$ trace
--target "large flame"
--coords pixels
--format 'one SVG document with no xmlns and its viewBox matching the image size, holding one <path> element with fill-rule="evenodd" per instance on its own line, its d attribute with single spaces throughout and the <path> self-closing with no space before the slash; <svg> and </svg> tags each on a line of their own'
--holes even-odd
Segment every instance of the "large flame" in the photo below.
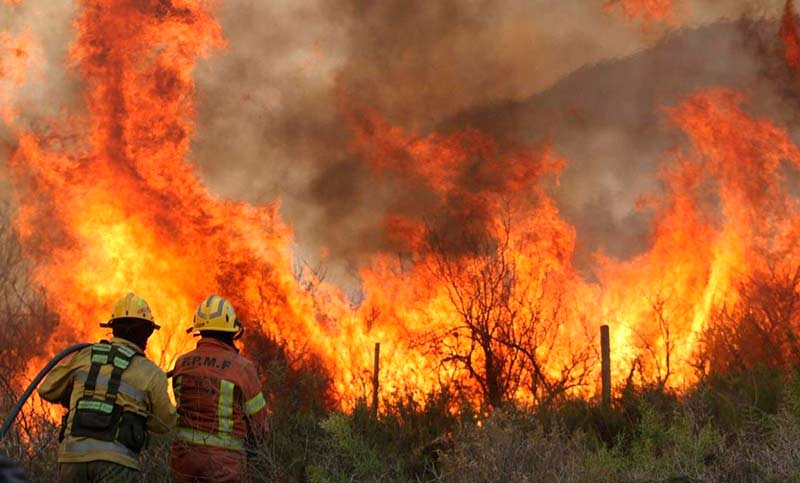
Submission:
<svg viewBox="0 0 800 483">
<path fill-rule="evenodd" d="M 636 359 L 649 366 L 645 372 L 679 386 L 693 381 L 695 377 L 690 365 L 697 349 L 697 340 L 713 309 L 734 301 L 736 284 L 765 267 L 769 257 L 778 257 L 784 264 L 793 262 L 786 256 L 794 252 L 797 201 L 785 192 L 783 162 L 798 163 L 798 148 L 790 142 L 787 132 L 766 120 L 753 118 L 741 110 L 742 96 L 726 90 L 715 90 L 697 94 L 670 111 L 670 117 L 688 136 L 693 149 L 680 155 L 665 169 L 666 197 L 655 201 L 656 221 L 651 250 L 629 262 L 620 263 L 609 260 L 601 262 L 601 280 L 604 286 L 604 314 L 615 329 L 614 345 L 619 368 L 630 367 L 626 362 Z"/>
<path fill-rule="evenodd" d="M 193 128 L 193 70 L 196 60 L 223 44 L 220 28 L 202 2 L 152 2 L 83 2 L 71 58 L 86 79 L 87 119 L 71 118 L 69 132 L 43 139 L 27 132 L 20 135 L 20 147 L 9 165 L 17 180 L 20 205 L 16 226 L 29 254 L 36 262 L 36 278 L 47 291 L 49 301 L 64 321 L 56 340 L 99 337 L 97 322 L 107 318 L 112 300 L 131 289 L 148 299 L 163 328 L 149 350 L 165 367 L 189 344 L 181 329 L 190 325 L 193 306 L 212 292 L 252 301 L 261 290 L 269 302 L 261 314 L 275 328 L 298 334 L 313 317 L 290 273 L 291 231 L 276 217 L 276 206 L 255 207 L 217 200 L 202 186 L 186 157 Z"/>
<path fill-rule="evenodd" d="M 746 113 L 742 95 L 721 89 L 698 92 L 665 113 L 685 135 L 688 147 L 667 157 L 660 175 L 664 189 L 644 198 L 641 206 L 655 214 L 648 251 L 624 263 L 598 253 L 593 282 L 571 266 L 577 231 L 562 218 L 550 195 L 565 164 L 547 145 L 537 149 L 506 149 L 478 131 L 423 135 L 398 129 L 367 109 L 351 115 L 354 153 L 369 163 L 378 182 L 393 176 L 427 193 L 431 216 L 396 209 L 386 220 L 387 234 L 397 251 L 378 255 L 361 272 L 364 300 L 355 308 L 339 290 L 293 268 L 293 234 L 274 205 L 253 206 L 216 197 L 203 185 L 189 160 L 189 142 L 194 130 L 194 64 L 225 44 L 221 30 L 204 0 L 134 1 L 83 0 L 70 59 L 84 78 L 87 113 L 55 124 L 47 136 L 17 129 L 20 146 L 8 164 L 19 204 L 15 225 L 28 257 L 35 263 L 35 278 L 61 321 L 50 352 L 68 342 L 100 338 L 98 323 L 107 318 L 113 300 L 131 289 L 148 300 L 162 328 L 147 350 L 165 369 L 193 343 L 185 332 L 196 304 L 211 292 L 230 298 L 246 322 L 285 342 L 292 353 L 316 355 L 330 371 L 338 399 L 346 406 L 369 390 L 373 342 L 382 342 L 381 379 L 383 394 L 423 394 L 448 384 L 475 400 L 496 394 L 539 403 L 555 391 L 594 393 L 598 326 L 611 324 L 615 382 L 637 373 L 645 380 L 678 389 L 697 380 L 695 362 L 700 338 L 714 309 L 736 301 L 735 285 L 775 261 L 797 263 L 798 201 L 787 192 L 784 176 L 800 162 L 800 152 L 782 128 Z M 654 19 L 671 13 L 671 2 L 646 3 Z M 498 371 L 491 381 L 474 370 Z M 497 340 L 519 345 L 513 350 Z"/>
</svg>

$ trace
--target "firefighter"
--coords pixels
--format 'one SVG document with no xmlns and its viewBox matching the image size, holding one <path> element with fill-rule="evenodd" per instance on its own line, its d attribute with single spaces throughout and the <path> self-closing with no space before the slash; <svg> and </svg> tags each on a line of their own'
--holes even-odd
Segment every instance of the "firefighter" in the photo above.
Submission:
<svg viewBox="0 0 800 483">
<path fill-rule="evenodd" d="M 112 330 L 113 337 L 83 349 L 52 370 L 39 388 L 39 394 L 47 401 L 60 404 L 69 409 L 62 422 L 58 463 L 61 482 L 136 482 L 139 478 L 138 455 L 148 441 L 148 433 L 166 433 L 172 429 L 177 419 L 177 413 L 169 398 L 166 374 L 143 354 L 146 344 L 153 331 L 160 328 L 155 323 L 148 304 L 139 296 L 129 293 L 115 303 L 109 322 L 100 325 Z"/>
<path fill-rule="evenodd" d="M 218 295 L 212 295 L 198 305 L 193 324 L 186 332 L 194 332 L 200 336 L 196 349 L 179 357 L 175 366 L 172 383 L 177 403 L 179 418 L 176 438 L 173 443 L 171 465 L 175 483 L 212 482 L 218 483 L 246 481 L 246 443 L 259 440 L 265 434 L 267 413 L 265 401 L 256 369 L 252 362 L 239 355 L 234 342 L 241 336 L 243 329 L 231 304 Z"/>
</svg>

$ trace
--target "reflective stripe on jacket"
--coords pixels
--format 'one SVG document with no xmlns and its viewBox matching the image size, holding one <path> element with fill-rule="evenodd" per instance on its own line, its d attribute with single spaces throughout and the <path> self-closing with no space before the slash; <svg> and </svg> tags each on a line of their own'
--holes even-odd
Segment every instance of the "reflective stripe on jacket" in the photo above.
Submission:
<svg viewBox="0 0 800 483">
<path fill-rule="evenodd" d="M 79 399 L 83 395 L 85 382 L 91 366 L 91 346 L 80 351 L 54 368 L 48 375 L 39 387 L 39 393 L 43 399 L 55 403 L 61 403 L 69 399 L 70 412 L 66 436 L 59 449 L 58 463 L 78 463 L 94 461 L 108 461 L 136 469 L 140 468 L 136 455 L 123 445 L 116 442 L 101 441 L 90 438 L 75 437 L 71 435 L 72 415 Z M 147 430 L 156 433 L 166 433 L 174 427 L 178 415 L 168 396 L 166 374 L 143 355 L 140 348 L 127 340 L 119 338 L 112 338 L 110 343 L 128 347 L 138 352 L 142 356 L 133 358 L 129 367 L 123 372 L 116 402 L 124 410 L 147 417 Z M 102 368 L 98 376 L 95 394 L 100 398 L 104 397 L 110 377 L 112 366 L 108 365 Z"/>
</svg>

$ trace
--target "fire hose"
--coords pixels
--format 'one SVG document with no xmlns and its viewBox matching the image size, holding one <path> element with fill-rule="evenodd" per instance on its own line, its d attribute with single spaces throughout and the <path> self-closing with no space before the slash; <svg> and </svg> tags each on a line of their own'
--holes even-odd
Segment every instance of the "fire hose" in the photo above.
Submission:
<svg viewBox="0 0 800 483">
<path fill-rule="evenodd" d="M 63 359 L 67 356 L 82 349 L 92 345 L 88 343 L 80 343 L 68 347 L 57 354 L 35 377 L 17 402 L 8 413 L 0 430 L 0 439 L 4 438 L 20 411 L 31 395 L 48 373 Z"/>
</svg>

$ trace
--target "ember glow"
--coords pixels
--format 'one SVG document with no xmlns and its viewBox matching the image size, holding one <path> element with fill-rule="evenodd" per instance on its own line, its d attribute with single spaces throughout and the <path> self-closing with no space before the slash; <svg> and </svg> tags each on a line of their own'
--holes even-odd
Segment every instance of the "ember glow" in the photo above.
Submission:
<svg viewBox="0 0 800 483">
<path fill-rule="evenodd" d="M 618 10 L 629 21 L 641 23 L 643 29 L 647 29 L 652 25 L 658 23 L 663 23 L 673 17 L 675 5 L 673 0 L 608 0 L 605 7 L 610 10 Z"/>
<path fill-rule="evenodd" d="M 655 213 L 646 251 L 624 262 L 598 252 L 591 275 L 572 265 L 579 231 L 563 218 L 552 195 L 568 162 L 547 143 L 531 148 L 509 148 L 473 128 L 450 133 L 419 133 L 397 127 L 367 107 L 346 112 L 352 138 L 350 154 L 366 162 L 376 184 L 398 178 L 429 193 L 427 213 L 394 210 L 383 222 L 394 249 L 377 254 L 359 270 L 363 298 L 355 305 L 343 291 L 307 271 L 295 272 L 293 229 L 279 214 L 279 202 L 258 206 L 218 197 L 206 188 L 191 161 L 190 142 L 195 131 L 195 69 L 197 60 L 225 54 L 225 37 L 208 3 L 200 0 L 134 2 L 81 0 L 76 39 L 70 50 L 70 64 L 84 81 L 87 112 L 55 121 L 47 136 L 14 125 L 11 110 L 5 118 L 20 142 L 8 163 L 18 207 L 15 226 L 49 303 L 62 319 L 51 341 L 53 354 L 65 343 L 97 339 L 114 298 L 130 290 L 148 300 L 161 327 L 147 351 L 165 369 L 194 343 L 184 331 L 198 302 L 212 292 L 230 298 L 243 320 L 286 344 L 292 355 L 317 357 L 331 374 L 336 399 L 346 408 L 369 392 L 374 342 L 382 343 L 381 386 L 384 398 L 409 393 L 420 397 L 445 385 L 460 389 L 470 400 L 541 402 L 555 392 L 594 396 L 599 368 L 597 338 L 600 324 L 611 325 L 614 379 L 618 386 L 631 376 L 680 390 L 698 379 L 697 359 L 704 329 L 715 312 L 737 301 L 736 286 L 763 269 L 783 270 L 797 263 L 800 206 L 786 186 L 787 173 L 800 167 L 800 152 L 783 127 L 747 113 L 747 97 L 726 88 L 703 89 L 661 111 L 669 130 L 687 141 L 685 148 L 664 153 L 659 179 L 663 188 L 643 197 L 640 208 Z M 24 82 L 6 59 L 25 59 L 35 39 L 0 37 L 0 82 Z M 614 1 L 626 17 L 659 22 L 673 15 L 672 1 Z M 782 32 L 790 67 L 798 43 L 794 17 L 787 15 Z"/>
</svg>

